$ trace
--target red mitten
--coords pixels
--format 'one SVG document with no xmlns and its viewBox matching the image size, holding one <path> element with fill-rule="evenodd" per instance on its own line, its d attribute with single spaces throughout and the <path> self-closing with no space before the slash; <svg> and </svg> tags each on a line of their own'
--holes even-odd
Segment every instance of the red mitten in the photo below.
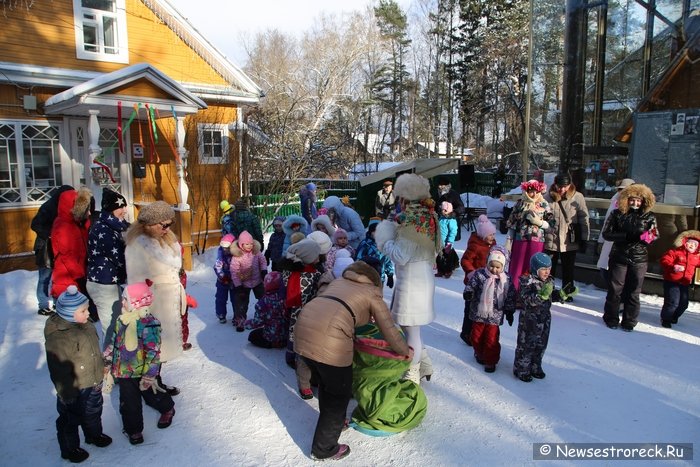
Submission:
<svg viewBox="0 0 700 467">
<path fill-rule="evenodd" d="M 186 296 L 186 302 L 188 307 L 193 309 L 198 307 L 198 303 L 196 299 L 192 296 L 188 294 Z"/>
</svg>

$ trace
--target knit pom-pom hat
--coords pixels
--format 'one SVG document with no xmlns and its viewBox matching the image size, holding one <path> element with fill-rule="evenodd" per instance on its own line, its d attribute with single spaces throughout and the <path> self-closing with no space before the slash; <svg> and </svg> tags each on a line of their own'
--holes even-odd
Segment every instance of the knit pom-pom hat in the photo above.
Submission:
<svg viewBox="0 0 700 467">
<path fill-rule="evenodd" d="M 506 257 L 504 253 L 502 251 L 498 250 L 491 250 L 488 257 L 487 261 L 487 265 L 488 265 L 492 262 L 490 261 L 495 261 L 500 263 L 502 267 L 505 267 L 506 263 Z"/>
<path fill-rule="evenodd" d="M 481 214 L 477 219 L 476 230 L 477 235 L 482 239 L 484 239 L 488 236 L 496 233 L 496 228 L 493 224 L 488 218 L 485 214 Z"/>
<path fill-rule="evenodd" d="M 222 237 L 220 242 L 220 246 L 225 249 L 228 249 L 231 245 L 236 239 L 234 235 L 232 234 L 227 234 Z"/>
<path fill-rule="evenodd" d="M 57 314 L 67 321 L 71 322 L 75 322 L 74 315 L 77 310 L 83 305 L 88 302 L 88 298 L 78 290 L 78 288 L 74 285 L 70 285 L 58 298 L 56 302 L 56 310 Z"/>
</svg>

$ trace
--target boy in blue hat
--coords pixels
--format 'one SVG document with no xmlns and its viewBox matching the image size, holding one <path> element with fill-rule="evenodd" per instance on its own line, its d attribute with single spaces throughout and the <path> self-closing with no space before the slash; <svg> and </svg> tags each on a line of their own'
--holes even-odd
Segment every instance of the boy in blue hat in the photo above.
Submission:
<svg viewBox="0 0 700 467">
<path fill-rule="evenodd" d="M 538 252 L 531 257 L 529 274 L 523 274 L 520 278 L 520 287 L 519 291 L 524 307 L 519 316 L 517 342 L 513 372 L 515 376 L 524 382 L 531 382 L 533 378 L 543 379 L 546 375 L 542 368 L 542 361 L 544 353 L 547 347 L 551 323 L 551 306 L 553 301 L 564 302 L 568 296 L 574 296 L 578 293 L 578 289 L 574 287 L 566 293 L 562 290 L 554 290 L 554 279 L 551 275 L 552 260 L 546 253 Z"/>
<path fill-rule="evenodd" d="M 47 363 L 51 379 L 57 392 L 57 408 L 59 415 L 56 421 L 57 436 L 62 458 L 74 463 L 82 462 L 89 457 L 89 453 L 81 448 L 78 427 L 82 427 L 86 443 L 101 447 L 111 445 L 112 439 L 103 433 L 101 420 L 103 401 L 102 391 L 103 373 L 103 366 L 102 354 L 95 326 L 89 322 L 88 298 L 80 292 L 75 285 L 70 285 L 56 300 L 56 312 L 47 320 L 44 332 Z"/>
</svg>

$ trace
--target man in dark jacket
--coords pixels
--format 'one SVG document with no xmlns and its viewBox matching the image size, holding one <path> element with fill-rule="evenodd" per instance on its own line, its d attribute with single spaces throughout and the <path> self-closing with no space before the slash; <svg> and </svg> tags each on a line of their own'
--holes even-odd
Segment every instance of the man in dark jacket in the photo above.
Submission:
<svg viewBox="0 0 700 467">
<path fill-rule="evenodd" d="M 231 232 L 237 239 L 243 231 L 247 231 L 252 235 L 253 239 L 259 242 L 261 246 L 261 251 L 264 251 L 264 239 L 259 218 L 249 210 L 247 200 L 244 198 L 240 198 L 234 203 L 235 207 L 235 211 L 231 213 L 232 223 L 232 228 Z"/>
<path fill-rule="evenodd" d="M 61 193 L 74 189 L 69 185 L 62 185 L 53 191 L 50 198 L 43 204 L 40 207 L 31 223 L 31 228 L 37 235 L 34 245 L 34 249 L 39 275 L 37 285 L 36 294 L 38 302 L 38 314 L 45 316 L 50 315 L 53 311 L 49 303 L 49 286 L 52 274 L 53 262 L 53 255 L 50 238 L 54 219 L 56 218 L 58 210 L 58 201 Z"/>
<path fill-rule="evenodd" d="M 452 204 L 455 217 L 458 221 L 458 227 L 455 241 L 459 241 L 461 238 L 461 225 L 460 223 L 465 210 L 460 194 L 452 188 L 449 180 L 445 177 L 440 177 L 438 180 L 438 186 L 437 190 L 438 192 L 437 207 L 444 201 L 446 201 Z"/>
</svg>

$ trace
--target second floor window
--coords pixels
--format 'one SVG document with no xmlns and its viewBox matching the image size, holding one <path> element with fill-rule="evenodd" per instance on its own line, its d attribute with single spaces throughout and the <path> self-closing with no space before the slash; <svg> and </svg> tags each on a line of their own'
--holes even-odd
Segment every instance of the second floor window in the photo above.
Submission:
<svg viewBox="0 0 700 467">
<path fill-rule="evenodd" d="M 76 38 L 77 58 L 122 63 L 128 63 L 128 49 L 126 29 L 126 23 L 125 0 L 73 0 L 76 32 Z"/>
</svg>

